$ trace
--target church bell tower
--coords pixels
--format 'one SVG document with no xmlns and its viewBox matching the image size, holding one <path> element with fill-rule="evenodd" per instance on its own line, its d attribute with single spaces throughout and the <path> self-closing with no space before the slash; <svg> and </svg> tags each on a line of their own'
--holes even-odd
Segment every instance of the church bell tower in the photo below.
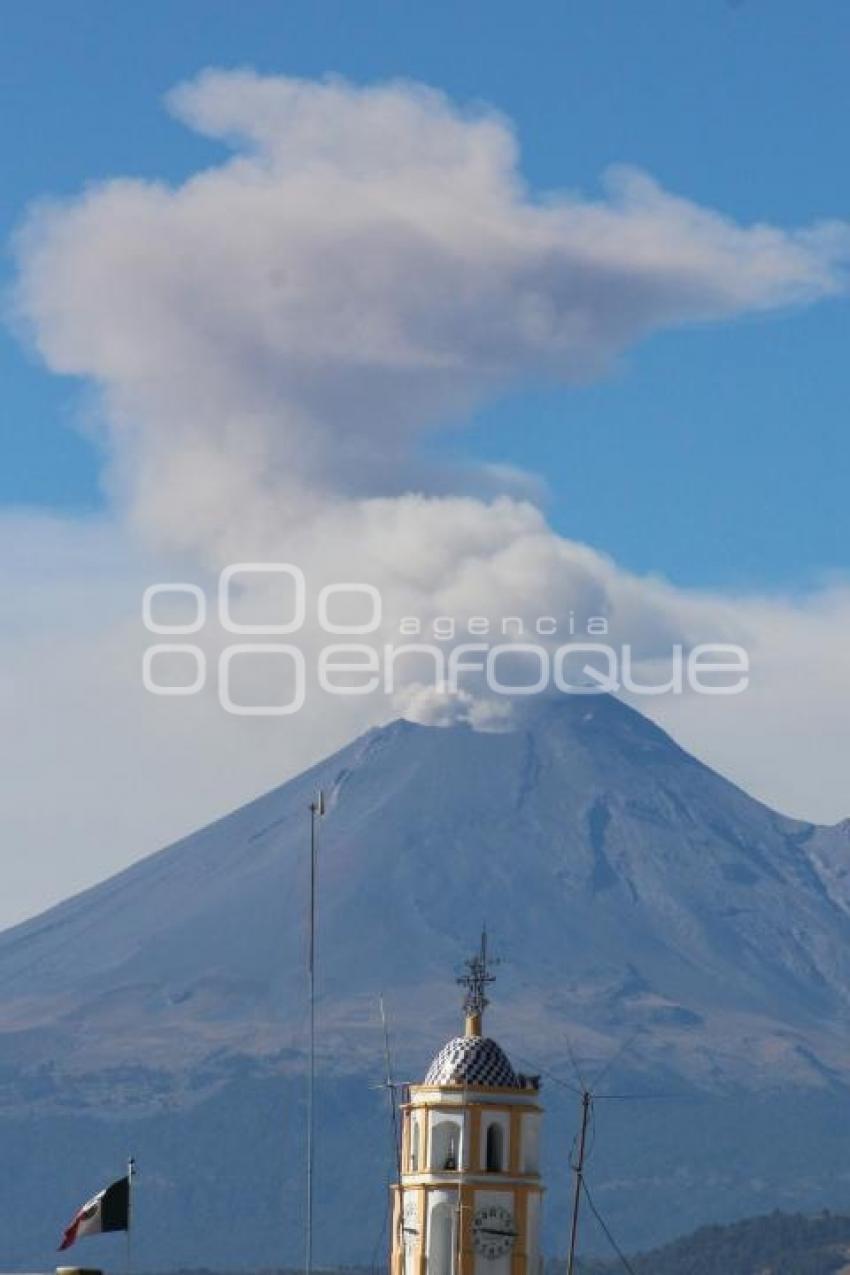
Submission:
<svg viewBox="0 0 850 1275">
<path fill-rule="evenodd" d="M 541 1275 L 540 1221 L 543 1187 L 540 1176 L 540 1127 L 539 1078 L 516 1073 L 498 1043 L 482 1034 L 487 988 L 494 978 L 488 960 L 486 934 L 460 982 L 465 988 L 465 1034 L 449 1041 L 436 1056 L 422 1084 L 411 1085 L 402 1106 L 401 1181 L 394 1186 L 391 1275 Z"/>
</svg>

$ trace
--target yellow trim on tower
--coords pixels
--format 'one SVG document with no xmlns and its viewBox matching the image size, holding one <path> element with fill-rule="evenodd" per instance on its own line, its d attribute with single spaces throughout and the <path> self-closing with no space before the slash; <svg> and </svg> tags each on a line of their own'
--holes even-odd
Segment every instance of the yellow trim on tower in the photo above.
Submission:
<svg viewBox="0 0 850 1275">
<path fill-rule="evenodd" d="M 509 1148 L 509 1172 L 516 1177 L 520 1172 L 520 1150 L 522 1119 L 521 1110 L 513 1107 L 510 1111 Z"/>
<path fill-rule="evenodd" d="M 517 1239 L 513 1249 L 511 1265 L 512 1275 L 533 1275 L 528 1270 L 528 1193 L 520 1191 L 516 1196 L 516 1208 L 515 1217 L 517 1228 Z"/>
<path fill-rule="evenodd" d="M 531 1086 L 521 1087 L 509 1085 L 505 1086 L 478 1085 L 469 1083 L 451 1084 L 432 1084 L 419 1083 L 408 1086 L 412 1094 L 447 1091 L 448 1092 L 478 1094 L 498 1094 L 524 1096 L 536 1095 L 540 1092 L 539 1088 Z"/>
</svg>

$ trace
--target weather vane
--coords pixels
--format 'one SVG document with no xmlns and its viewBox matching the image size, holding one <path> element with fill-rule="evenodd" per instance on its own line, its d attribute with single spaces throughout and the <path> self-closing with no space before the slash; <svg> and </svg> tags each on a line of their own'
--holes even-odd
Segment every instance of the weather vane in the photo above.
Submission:
<svg viewBox="0 0 850 1275">
<path fill-rule="evenodd" d="M 491 966 L 499 964 L 497 959 L 488 958 L 486 926 L 482 931 L 480 949 L 475 955 L 465 961 L 466 972 L 457 979 L 458 984 L 467 988 L 464 1004 L 464 1009 L 468 1018 L 480 1018 L 489 1003 L 486 994 L 486 986 L 495 981 L 495 975 L 490 972 Z"/>
</svg>

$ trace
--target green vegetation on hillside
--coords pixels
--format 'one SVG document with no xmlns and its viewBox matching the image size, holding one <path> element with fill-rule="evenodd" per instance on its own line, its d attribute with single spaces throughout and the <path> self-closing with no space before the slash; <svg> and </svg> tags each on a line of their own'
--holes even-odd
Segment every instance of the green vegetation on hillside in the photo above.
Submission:
<svg viewBox="0 0 850 1275">
<path fill-rule="evenodd" d="M 850 1216 L 823 1213 L 813 1217 L 778 1212 L 732 1224 L 706 1226 L 655 1251 L 630 1257 L 629 1262 L 636 1275 L 836 1275 L 846 1271 L 850 1275 Z M 614 1275 L 625 1271 L 621 1262 L 615 1261 L 582 1261 L 578 1275 Z M 557 1263 L 557 1271 L 563 1275 L 563 1263 Z"/>
</svg>

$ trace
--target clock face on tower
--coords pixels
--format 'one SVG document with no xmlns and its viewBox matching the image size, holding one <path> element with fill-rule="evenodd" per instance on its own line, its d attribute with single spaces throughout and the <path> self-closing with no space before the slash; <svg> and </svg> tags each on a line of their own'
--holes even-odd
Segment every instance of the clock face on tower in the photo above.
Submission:
<svg viewBox="0 0 850 1275">
<path fill-rule="evenodd" d="M 517 1235 L 515 1219 L 508 1208 L 498 1205 L 490 1205 L 477 1210 L 473 1219 L 473 1232 L 475 1249 L 478 1254 L 491 1260 L 496 1259 L 510 1252 L 515 1242 Z"/>
</svg>

